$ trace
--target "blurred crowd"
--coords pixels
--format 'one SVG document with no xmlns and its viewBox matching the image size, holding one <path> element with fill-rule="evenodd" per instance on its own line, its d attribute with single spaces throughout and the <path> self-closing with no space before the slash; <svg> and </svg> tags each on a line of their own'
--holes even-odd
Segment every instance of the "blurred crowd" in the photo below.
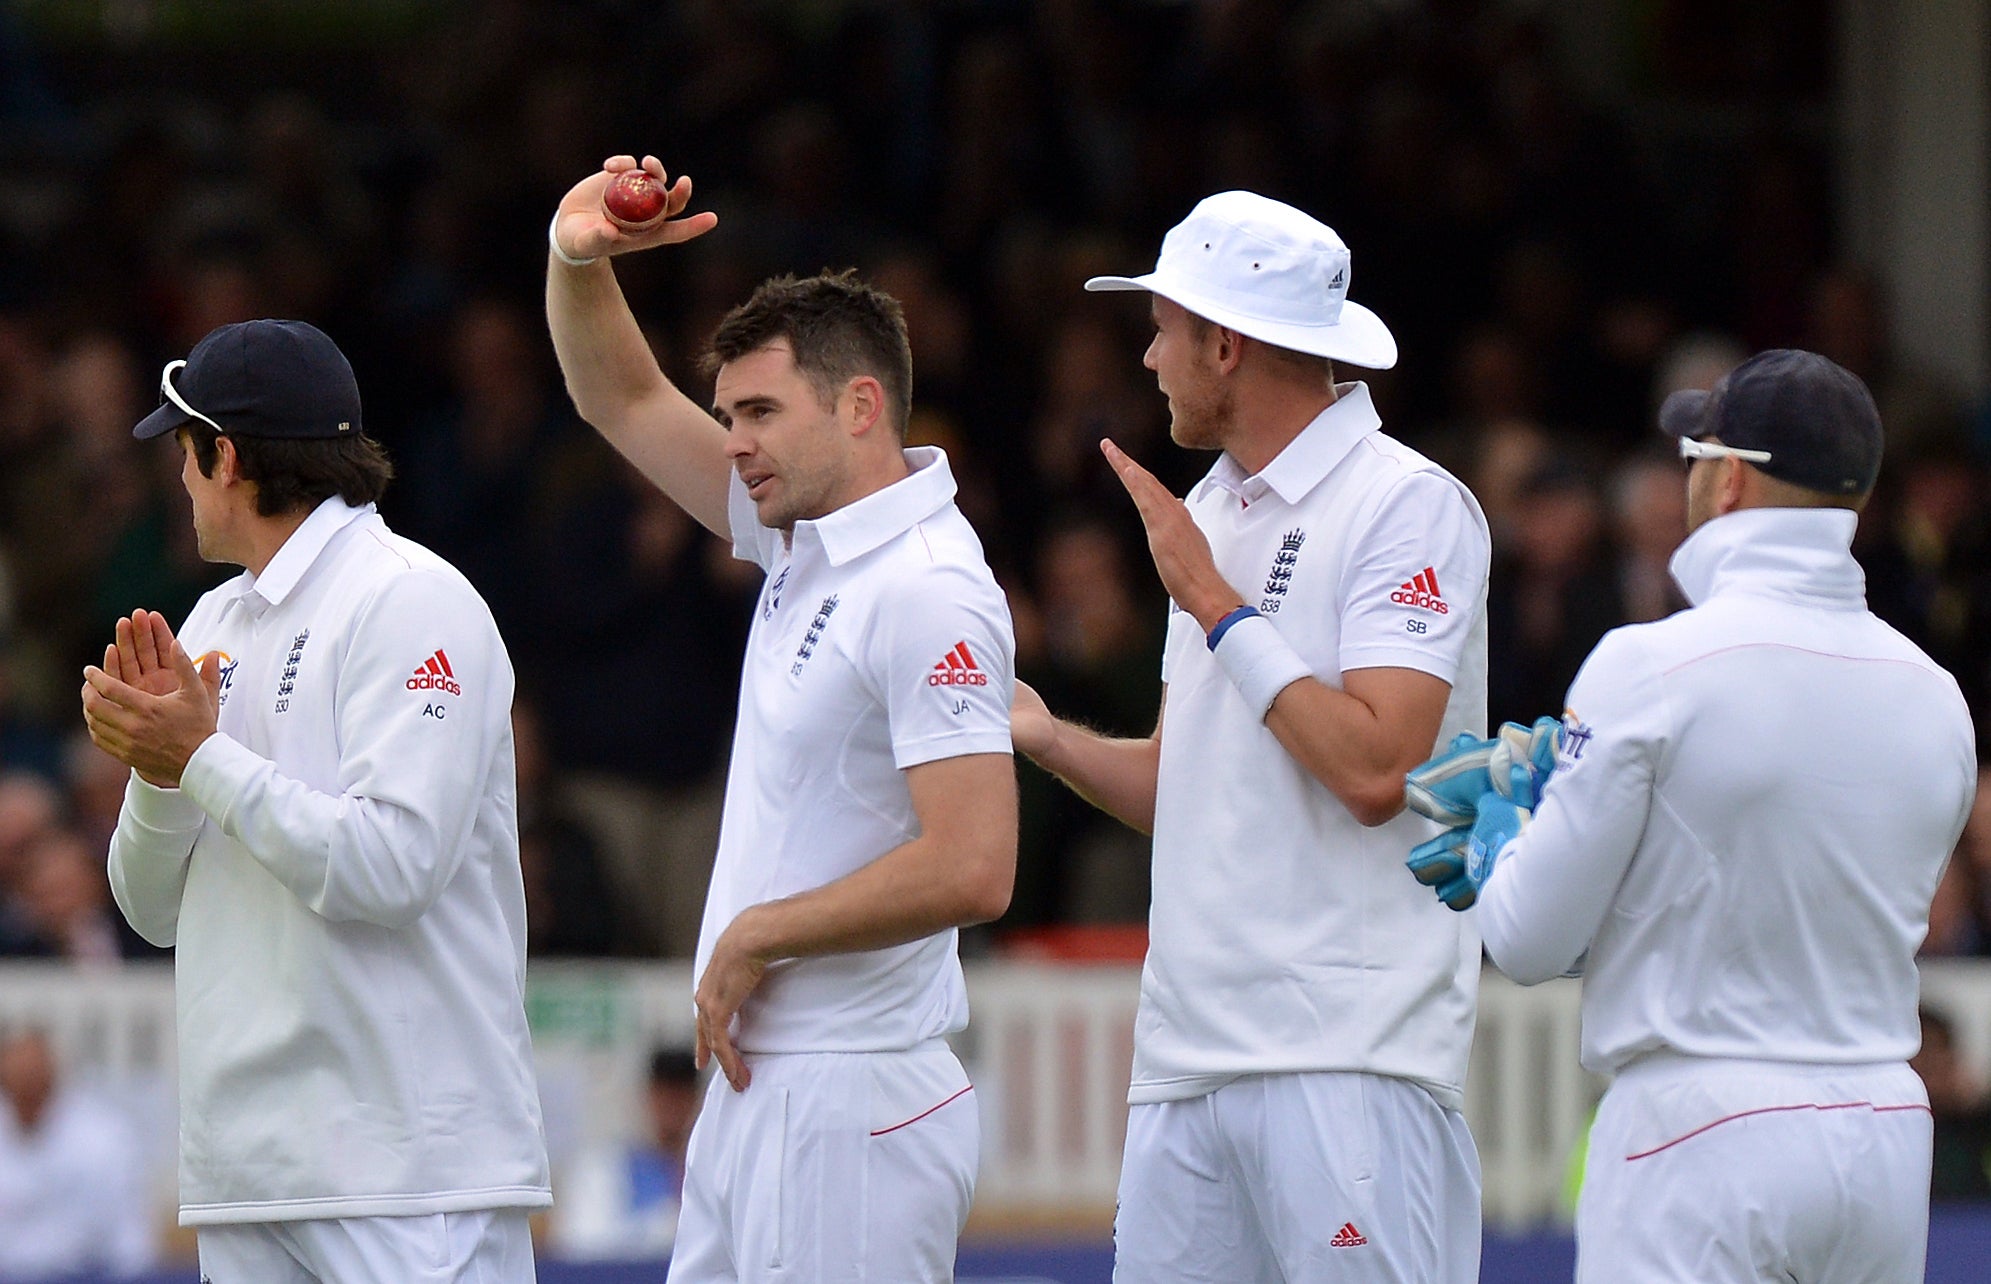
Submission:
<svg viewBox="0 0 1991 1284">
<path fill-rule="evenodd" d="M 1761 346 L 1809 346 L 1868 379 L 1890 434 L 1888 461 L 1858 541 L 1875 607 L 1954 671 L 1980 717 L 1991 719 L 1991 560 L 1983 389 L 1950 388 L 1889 352 L 1886 298 L 1859 265 L 1835 259 L 1824 11 L 1772 3 L 1783 25 L 1739 71 L 1705 41 L 1706 0 L 1639 5 L 1626 95 L 1592 102 L 1530 6 L 1463 0 L 1368 5 L 1130 0 L 406 3 L 244 36 L 201 21 L 199 4 L 70 6 L 102 22 L 59 22 L 64 6 L 0 6 L 0 952 L 104 964 L 145 951 L 110 905 L 101 869 L 125 774 L 81 734 L 76 687 L 121 614 L 143 605 L 177 620 L 220 573 L 196 557 L 174 449 L 127 435 L 154 402 L 156 371 L 217 324 L 255 316 L 305 317 L 330 332 L 355 361 L 370 429 L 397 462 L 386 518 L 459 564 L 491 602 L 519 670 L 520 795 L 535 954 L 689 954 L 709 864 L 752 571 L 635 476 L 573 415 L 539 315 L 547 219 L 561 193 L 611 152 L 656 152 L 722 220 L 694 246 L 621 260 L 620 276 L 664 366 L 697 396 L 696 359 L 717 318 L 767 274 L 854 264 L 904 302 L 916 357 L 914 439 L 944 444 L 1017 618 L 1020 670 L 1059 710 L 1135 735 L 1154 724 L 1164 608 L 1132 509 L 1094 447 L 1109 435 L 1183 491 L 1210 462 L 1168 445 L 1165 407 L 1140 359 L 1150 330 L 1139 300 L 1084 295 L 1088 274 L 1145 269 L 1163 232 L 1205 193 L 1241 186 L 1293 201 L 1334 225 L 1354 249 L 1354 294 L 1390 322 L 1405 357 L 1371 382 L 1387 429 L 1457 470 L 1478 493 L 1496 532 L 1491 615 L 1494 720 L 1555 712 L 1578 663 L 1605 629 L 1678 609 L 1665 561 L 1684 533 L 1682 468 L 1657 449 L 1652 410 L 1670 389 L 1704 385 Z M 1146 844 L 1027 768 L 1023 856 L 1013 910 L 980 944 L 1016 929 L 1144 917 Z M 1991 815 L 1980 814 L 1945 889 L 1931 948 L 1991 954 Z"/>
</svg>

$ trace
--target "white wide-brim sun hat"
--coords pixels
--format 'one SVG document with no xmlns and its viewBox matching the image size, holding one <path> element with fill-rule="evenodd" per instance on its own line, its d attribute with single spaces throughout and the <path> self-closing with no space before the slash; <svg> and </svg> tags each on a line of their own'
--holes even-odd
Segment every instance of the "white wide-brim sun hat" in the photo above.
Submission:
<svg viewBox="0 0 1991 1284">
<path fill-rule="evenodd" d="M 1141 290 L 1157 294 L 1214 323 L 1272 345 L 1372 369 L 1389 369 L 1397 362 L 1397 343 L 1376 313 L 1347 299 L 1351 253 L 1334 230 L 1292 206 L 1247 191 L 1231 191 L 1207 197 L 1165 236 L 1155 270 L 1141 277 L 1101 276 L 1085 281 L 1087 291 Z"/>
</svg>

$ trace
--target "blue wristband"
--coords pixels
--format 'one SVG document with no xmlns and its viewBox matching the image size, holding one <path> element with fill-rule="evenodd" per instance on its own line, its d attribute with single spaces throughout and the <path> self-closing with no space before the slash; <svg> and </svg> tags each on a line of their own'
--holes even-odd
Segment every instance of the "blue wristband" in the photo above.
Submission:
<svg viewBox="0 0 1991 1284">
<path fill-rule="evenodd" d="M 1222 639 L 1231 627 L 1243 619 L 1260 615 L 1259 611 L 1248 605 L 1241 605 L 1222 617 L 1207 635 L 1207 645 L 1209 650 L 1215 652 Z"/>
</svg>

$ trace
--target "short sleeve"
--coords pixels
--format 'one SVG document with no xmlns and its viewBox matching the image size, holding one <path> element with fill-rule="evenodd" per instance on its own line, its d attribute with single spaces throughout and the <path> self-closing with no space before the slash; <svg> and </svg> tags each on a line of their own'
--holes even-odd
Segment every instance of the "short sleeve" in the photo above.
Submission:
<svg viewBox="0 0 1991 1284">
<path fill-rule="evenodd" d="M 966 567 L 934 567 L 929 573 L 908 577 L 880 600 L 863 663 L 885 702 L 895 763 L 901 769 L 945 758 L 985 753 L 1011 753 L 1010 708 L 1014 690 L 1014 633 L 1006 600 L 991 579 Z"/>
<path fill-rule="evenodd" d="M 755 563 L 765 571 L 771 571 L 782 549 L 781 533 L 760 523 L 757 510 L 737 472 L 729 472 L 728 487 L 728 521 L 735 558 Z"/>
<path fill-rule="evenodd" d="M 1414 472 L 1398 482 L 1378 504 L 1372 521 L 1352 539 L 1341 595 L 1340 670 L 1399 666 L 1427 673 L 1449 683 L 1454 681 L 1483 602 L 1490 558 L 1490 537 L 1475 503 L 1455 480 L 1436 472 Z"/>
</svg>

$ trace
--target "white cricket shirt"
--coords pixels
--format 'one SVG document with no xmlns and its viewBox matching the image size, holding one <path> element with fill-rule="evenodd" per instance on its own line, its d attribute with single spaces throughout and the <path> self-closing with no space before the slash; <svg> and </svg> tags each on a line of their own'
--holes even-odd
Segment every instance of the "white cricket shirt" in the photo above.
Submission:
<svg viewBox="0 0 1991 1284">
<path fill-rule="evenodd" d="M 391 533 L 371 505 L 355 509 L 332 497 L 311 514 L 258 576 L 246 572 L 202 597 L 179 634 L 190 655 L 224 655 L 219 730 L 193 753 L 178 790 L 158 790 L 133 776 L 110 850 L 109 874 L 118 905 L 141 936 L 175 946 L 184 1225 L 542 1207 L 551 1195 L 523 1001 L 525 930 L 510 719 L 514 674 L 491 616 L 471 584 L 432 552 Z"/>
<path fill-rule="evenodd" d="M 1250 710 L 1210 651 L 1195 618 L 1172 611 L 1162 673 L 1167 686 L 1155 822 L 1150 946 L 1143 972 L 1130 1101 L 1140 1103 L 1202 1095 L 1241 1073 L 1358 1071 L 1415 1079 L 1452 1109 L 1460 1105 L 1474 1019 L 1480 948 L 1471 918 L 1448 911 L 1402 870 L 1403 853 L 1438 830 L 1407 810 L 1385 825 L 1367 829 L 1289 753 Z M 1435 748 L 1461 731 L 1483 734 L 1486 696 L 1486 582 L 1490 552 L 1487 524 L 1469 490 L 1437 465 L 1383 434 L 1365 384 L 1353 384 L 1258 475 L 1247 477 L 1226 454 L 1187 500 L 1222 572 L 1329 686 L 1358 668 L 1401 667 L 1431 674 L 1453 685 Z"/>
<path fill-rule="evenodd" d="M 1014 640 L 1007 602 L 986 565 L 980 542 L 954 503 L 955 485 L 944 454 L 936 448 L 909 448 L 910 476 L 817 520 L 796 522 L 790 540 L 761 524 L 736 474 L 729 503 L 736 554 L 768 571 L 748 640 L 719 846 L 698 945 L 695 975 L 703 976 L 719 935 L 744 908 L 827 885 L 919 835 L 904 769 L 952 756 L 1010 753 L 1009 710 L 1013 689 Z M 967 1006 L 954 929 L 885 949 L 775 963 L 739 1014 L 738 1043 L 745 1052 L 772 1053 L 902 1050 L 966 1026 Z"/>
<path fill-rule="evenodd" d="M 1588 948 L 1582 1005 L 1582 1060 L 1590 1070 L 1608 1074 L 1651 1052 L 1785 1062 L 1866 1063 L 1906 1059 L 1918 1046 L 1916 956 L 1936 884 L 1967 817 L 1976 783 L 1973 724 L 1953 678 L 1865 607 L 1863 573 L 1848 551 L 1857 518 L 1841 509 L 1748 509 L 1707 521 L 1676 552 L 1671 567 L 1693 609 L 1606 634 L 1570 689 L 1564 750 L 1531 825 L 1510 845 L 1481 894 L 1478 910 L 1489 956 L 1512 978 L 1530 984 L 1567 971 Z"/>
</svg>

